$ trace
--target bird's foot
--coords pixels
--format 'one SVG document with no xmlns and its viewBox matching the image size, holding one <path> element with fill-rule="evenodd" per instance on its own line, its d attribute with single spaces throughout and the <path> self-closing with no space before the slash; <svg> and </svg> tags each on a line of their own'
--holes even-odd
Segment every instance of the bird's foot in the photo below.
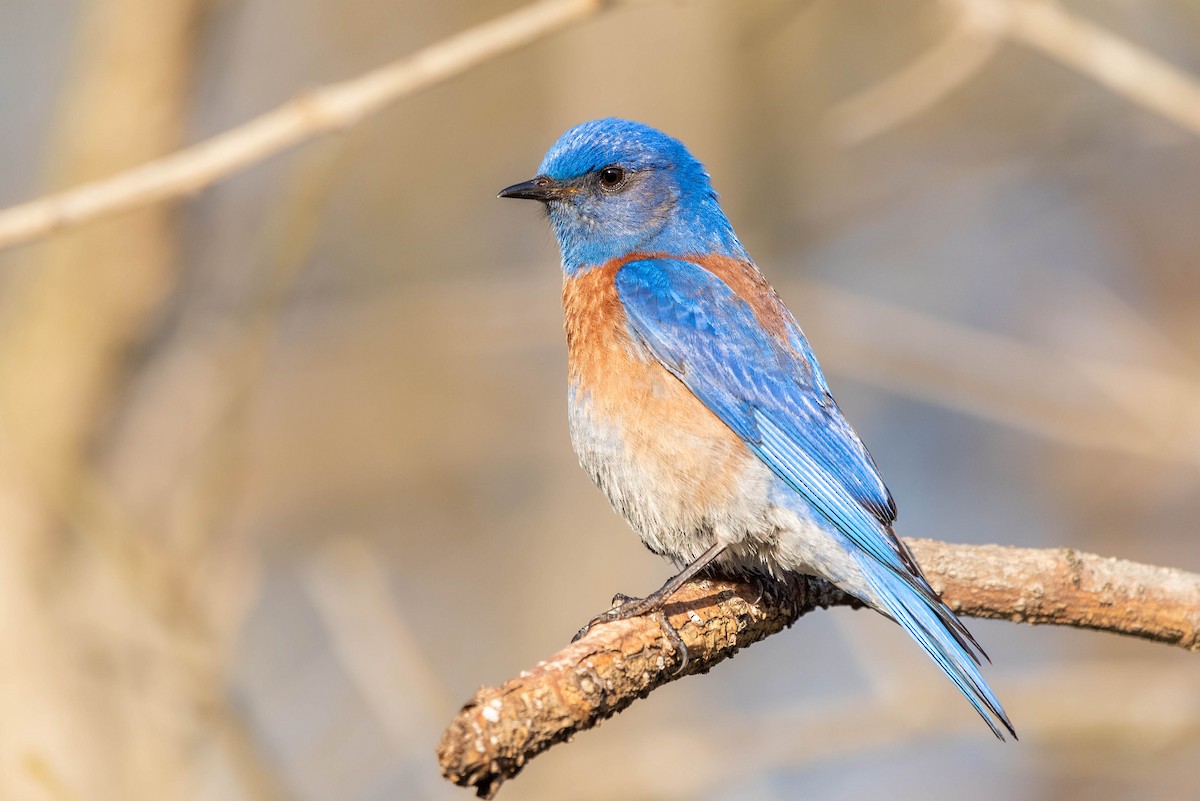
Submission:
<svg viewBox="0 0 1200 801">
<path fill-rule="evenodd" d="M 679 663 L 675 674 L 683 673 L 689 663 L 689 652 L 680 634 L 671 624 L 662 610 L 662 606 L 671 593 L 662 593 L 661 590 L 642 599 L 620 594 L 614 596 L 611 609 L 593 618 L 574 635 L 571 642 L 576 642 L 590 631 L 596 625 L 643 616 L 648 616 L 655 620 L 659 625 L 669 649 L 679 657 Z"/>
<path fill-rule="evenodd" d="M 676 670 L 677 675 L 685 670 L 689 661 L 688 649 L 678 631 L 670 624 L 662 610 L 668 599 L 687 582 L 703 570 L 722 554 L 727 546 L 718 540 L 676 575 L 670 579 L 657 591 L 640 599 L 619 594 L 613 598 L 613 608 L 591 620 L 573 637 L 572 642 L 579 640 L 595 625 L 650 614 L 660 625 L 668 645 L 678 655 L 680 662 Z"/>
<path fill-rule="evenodd" d="M 757 590 L 757 595 L 751 603 L 756 606 L 763 602 L 766 598 L 779 596 L 778 595 L 783 584 L 780 580 L 761 573 L 751 573 L 748 578 L 749 583 L 753 584 Z"/>
<path fill-rule="evenodd" d="M 637 598 L 618 593 L 612 598 L 612 608 L 593 618 L 579 630 L 573 638 L 572 642 L 577 641 L 584 636 L 596 625 L 624 620 L 649 614 L 660 610 L 669 594 L 664 594 L 661 590 L 643 598 Z"/>
</svg>

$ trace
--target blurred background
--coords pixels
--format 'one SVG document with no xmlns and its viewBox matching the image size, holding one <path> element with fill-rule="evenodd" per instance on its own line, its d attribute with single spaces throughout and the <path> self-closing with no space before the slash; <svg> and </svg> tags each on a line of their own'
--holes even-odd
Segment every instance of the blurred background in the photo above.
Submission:
<svg viewBox="0 0 1200 801">
<path fill-rule="evenodd" d="M 1088 35 L 1077 41 L 1028 14 L 1006 29 L 1004 12 L 1042 4 L 924 0 L 679 0 L 609 11 L 399 102 L 335 135 L 314 139 L 191 195 L 7 249 L 0 262 L 0 796 L 28 801 L 467 799 L 439 777 L 433 751 L 442 728 L 478 685 L 499 683 L 555 651 L 616 592 L 647 593 L 669 575 L 578 470 L 567 437 L 557 251 L 537 208 L 494 199 L 500 187 L 528 178 L 561 130 L 589 118 L 620 114 L 676 134 L 707 164 L 739 235 L 805 327 L 842 405 L 872 451 L 898 502 L 903 535 L 1076 549 L 1200 571 L 1200 49 L 1200 6 L 1192 0 L 1091 0 L 1051 5 Z M 540 757 L 499 796 L 506 799 L 1195 799 L 1200 748 L 1200 670 L 1183 650 L 1083 631 L 974 620 L 970 626 L 996 662 L 988 674 L 1022 738 L 1001 747 L 933 664 L 896 628 L 874 614 L 837 610 L 814 614 L 707 675 L 671 684 L 604 725 Z M 7 0 L 0 4 L 0 204 L 7 206 L 137 165 L 246 121 L 313 87 L 352 77 L 519 6 L 518 0 Z"/>
</svg>

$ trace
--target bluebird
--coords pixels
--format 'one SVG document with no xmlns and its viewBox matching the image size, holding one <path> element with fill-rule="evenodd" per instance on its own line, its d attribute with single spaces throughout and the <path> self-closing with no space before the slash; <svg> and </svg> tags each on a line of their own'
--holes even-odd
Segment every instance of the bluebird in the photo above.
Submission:
<svg viewBox="0 0 1200 801">
<path fill-rule="evenodd" d="M 750 258 L 720 206 L 704 166 L 677 140 L 642 123 L 612 118 L 585 122 L 565 132 L 546 154 L 535 178 L 501 190 L 499 197 L 536 200 L 545 205 L 561 254 L 568 367 L 569 428 L 580 463 L 650 550 L 671 559 L 681 571 L 653 595 L 627 600 L 592 623 L 654 613 L 662 622 L 662 603 L 687 580 L 704 570 L 779 577 L 794 572 L 822 577 L 901 625 L 951 679 L 1000 740 L 1016 731 L 978 668 L 986 655 L 959 619 L 931 588 L 914 556 L 892 530 L 897 508 L 869 453 L 836 404 L 809 343 L 794 318 Z"/>
</svg>

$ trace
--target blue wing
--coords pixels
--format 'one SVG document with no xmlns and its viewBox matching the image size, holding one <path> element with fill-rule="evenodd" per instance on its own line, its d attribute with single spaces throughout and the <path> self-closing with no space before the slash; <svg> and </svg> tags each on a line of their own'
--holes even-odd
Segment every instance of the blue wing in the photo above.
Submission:
<svg viewBox="0 0 1200 801">
<path fill-rule="evenodd" d="M 678 260 L 657 259 L 630 262 L 616 275 L 617 290 L 634 331 L 656 357 L 769 465 L 773 470 L 859 546 L 882 563 L 908 575 L 915 567 L 903 546 L 887 531 L 895 517 L 895 505 L 869 454 L 833 400 L 808 343 L 788 314 L 789 340 L 783 343 L 764 330 L 750 305 L 733 293 L 724 282 L 697 264 Z"/>
<path fill-rule="evenodd" d="M 616 274 L 616 287 L 633 331 L 653 355 L 752 449 L 776 474 L 854 545 L 864 572 L 885 611 L 912 634 L 959 687 L 999 737 L 1001 733 L 985 709 L 1012 731 L 1011 724 L 975 666 L 982 651 L 961 623 L 930 588 L 915 560 L 891 530 L 896 507 L 868 452 L 835 404 L 807 341 L 786 309 L 779 309 L 788 324 L 786 341 L 765 330 L 751 305 L 737 295 L 722 280 L 696 263 L 673 259 L 652 259 L 629 262 Z"/>
</svg>

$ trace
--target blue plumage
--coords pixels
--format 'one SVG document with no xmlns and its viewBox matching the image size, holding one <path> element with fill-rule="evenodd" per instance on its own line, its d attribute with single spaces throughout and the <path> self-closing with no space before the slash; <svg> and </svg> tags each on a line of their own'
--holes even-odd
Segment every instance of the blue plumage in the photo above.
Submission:
<svg viewBox="0 0 1200 801">
<path fill-rule="evenodd" d="M 538 174 L 555 182 L 578 190 L 594 189 L 596 171 L 609 166 L 619 166 L 629 178 L 623 191 L 610 194 L 603 209 L 594 206 L 590 191 L 566 191 L 547 207 L 562 253 L 564 270 L 570 275 L 590 265 L 598 265 L 636 250 L 674 254 L 716 254 L 749 258 L 720 207 L 705 169 L 679 141 L 638 123 L 613 118 L 586 122 L 566 132 L 544 157 Z"/>
<path fill-rule="evenodd" d="M 764 332 L 749 304 L 736 296 L 726 284 L 698 264 L 666 259 L 630 262 L 617 273 L 617 289 L 634 331 L 648 344 L 652 352 L 779 474 L 831 519 L 858 520 L 870 508 L 885 526 L 894 519 L 894 504 L 871 459 L 826 389 L 818 363 Z M 779 435 L 766 439 L 761 426 Z M 795 338 L 804 340 L 798 328 L 792 326 Z M 824 492 L 815 488 L 820 482 L 828 485 Z"/>
<path fill-rule="evenodd" d="M 678 141 L 639 123 L 609 119 L 586 123 L 567 132 L 547 153 L 537 179 L 505 189 L 501 196 L 537 199 L 546 203 L 563 258 L 571 382 L 572 437 L 582 463 L 651 548 L 689 566 L 652 598 L 629 605 L 627 614 L 647 612 L 682 580 L 710 563 L 736 570 L 797 571 L 821 575 L 898 622 L 950 677 L 999 738 L 1013 727 L 978 669 L 982 650 L 950 609 L 935 595 L 910 552 L 892 532 L 897 508 L 870 455 L 837 406 L 807 341 L 794 319 L 751 262 L 721 210 L 704 169 Z"/>
<path fill-rule="evenodd" d="M 633 331 L 659 360 L 748 445 L 779 478 L 840 532 L 858 554 L 861 571 L 874 591 L 874 601 L 916 638 L 955 682 L 997 734 L 1001 735 L 988 711 L 1012 727 L 978 670 L 970 639 L 965 638 L 952 614 L 937 598 L 889 528 L 895 516 L 895 505 L 869 454 L 826 390 L 817 362 L 767 333 L 756 318 L 753 309 L 718 278 L 697 264 L 678 260 L 654 259 L 629 262 L 616 275 L 616 286 Z M 794 337 L 803 340 L 803 334 L 793 326 Z"/>
</svg>

